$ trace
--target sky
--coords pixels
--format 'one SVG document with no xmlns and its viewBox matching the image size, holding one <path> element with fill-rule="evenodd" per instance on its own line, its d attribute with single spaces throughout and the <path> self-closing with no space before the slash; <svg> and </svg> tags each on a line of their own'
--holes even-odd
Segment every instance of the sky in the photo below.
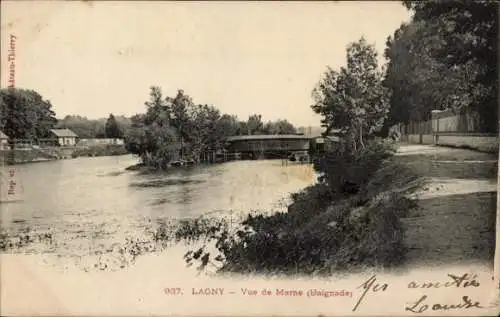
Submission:
<svg viewBox="0 0 500 317">
<path fill-rule="evenodd" d="M 398 2 L 254 2 L 153 2 L 113 1 L 107 2 L 1 1 L 1 88 L 8 86 L 9 74 L 14 74 L 16 87 L 34 89 L 51 102 L 58 118 L 73 114 L 94 118 L 107 117 L 109 113 L 128 116 L 145 111 L 144 102 L 148 99 L 149 87 L 153 85 L 161 86 L 165 96 L 175 96 L 178 89 L 182 89 L 197 103 L 214 105 L 225 113 L 235 114 L 242 120 L 254 113 L 261 114 L 265 121 L 283 118 L 298 126 L 318 126 L 321 118 L 310 109 L 312 90 L 328 66 L 335 68 L 345 65 L 347 45 L 363 36 L 377 48 L 382 63 L 386 39 L 405 21 L 409 21 L 410 13 Z M 14 72 L 10 73 L 7 60 L 10 43 L 14 48 Z"/>
</svg>

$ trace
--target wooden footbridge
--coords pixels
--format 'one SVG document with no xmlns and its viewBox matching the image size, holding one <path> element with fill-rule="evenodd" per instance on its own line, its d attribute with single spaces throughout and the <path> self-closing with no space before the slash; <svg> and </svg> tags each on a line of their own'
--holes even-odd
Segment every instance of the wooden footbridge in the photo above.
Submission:
<svg viewBox="0 0 500 317">
<path fill-rule="evenodd" d="M 270 158 L 285 158 L 297 152 L 307 152 L 309 149 L 311 137 L 303 135 L 288 134 L 290 135 L 254 135 L 234 136 L 226 139 L 227 144 L 226 149 L 231 153 L 241 153 L 243 158 L 251 158 L 255 159 Z"/>
</svg>

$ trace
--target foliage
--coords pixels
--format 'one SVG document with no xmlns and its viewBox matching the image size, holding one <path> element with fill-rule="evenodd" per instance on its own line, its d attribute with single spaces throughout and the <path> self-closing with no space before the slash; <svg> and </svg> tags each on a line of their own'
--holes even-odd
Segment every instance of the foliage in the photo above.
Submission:
<svg viewBox="0 0 500 317">
<path fill-rule="evenodd" d="M 157 168 L 166 169 L 170 162 L 179 158 L 190 159 L 199 162 L 204 152 L 221 150 L 224 146 L 225 139 L 230 136 L 251 133 L 290 133 L 296 129 L 285 120 L 279 120 L 263 124 L 260 115 L 253 115 L 245 122 L 239 121 L 236 116 L 221 113 L 216 107 L 208 105 L 195 104 L 190 96 L 180 89 L 175 97 L 164 97 L 160 87 L 153 86 L 150 91 L 150 99 L 145 103 L 147 109 L 145 114 L 139 114 L 131 118 L 132 124 L 125 135 L 126 149 L 132 153 L 139 155 L 146 166 Z"/>
<path fill-rule="evenodd" d="M 250 116 L 249 117 L 246 126 L 248 130 L 248 134 L 250 135 L 259 134 L 259 132 L 263 130 L 264 125 L 262 121 L 262 116 L 260 115 L 255 114 Z"/>
<path fill-rule="evenodd" d="M 44 100 L 40 94 L 32 90 L 21 89 L 17 88 L 9 88 L 7 89 L 0 89 L 0 130 L 2 131 L 12 139 L 37 139 L 50 137 L 50 130 L 55 127 L 56 121 L 55 114 L 52 110 L 52 105 L 49 100 Z"/>
<path fill-rule="evenodd" d="M 293 134 L 297 133 L 297 131 L 295 127 L 289 122 L 285 119 L 283 120 L 279 120 L 273 121 L 275 122 L 270 121 L 265 124 L 262 129 L 262 134 Z"/>
<path fill-rule="evenodd" d="M 106 122 L 105 127 L 105 134 L 106 138 L 122 138 L 123 134 L 113 114 L 110 114 Z"/>
<path fill-rule="evenodd" d="M 350 179 L 353 170 L 343 167 L 354 161 L 359 163 L 372 176 L 366 176 L 357 192 L 343 193 L 342 197 L 338 196 L 335 189 L 341 182 L 321 182 L 291 196 L 293 201 L 287 212 L 268 216 L 260 215 L 255 216 L 249 215 L 241 225 L 231 231 L 227 223 L 222 220 L 213 222 L 205 220 L 186 221 L 176 233 L 177 239 L 186 239 L 190 241 L 202 238 L 204 245 L 188 252 L 184 257 L 189 266 L 198 261 L 198 269 L 203 269 L 210 263 L 217 263 L 220 272 L 302 274 L 329 274 L 335 270 L 350 269 L 366 266 L 376 266 L 389 267 L 400 263 L 404 259 L 403 228 L 400 219 L 417 206 L 415 201 L 406 197 L 407 193 L 415 189 L 415 182 L 419 177 L 403 166 L 399 165 L 391 156 L 392 150 L 390 145 L 372 141 L 367 144 L 364 151 L 336 153 L 340 158 L 329 167 L 338 170 L 337 175 L 344 179 Z M 215 244 L 215 252 L 208 247 L 210 240 Z M 373 162 L 371 166 L 367 166 L 367 162 Z M 379 186 L 381 181 L 386 186 Z"/>
<path fill-rule="evenodd" d="M 85 117 L 80 116 L 76 115 L 67 115 L 62 119 L 57 122 L 56 128 L 66 128 L 71 130 L 77 134 L 81 138 L 103 138 L 105 135 L 105 123 L 101 120 L 91 120 Z"/>
<path fill-rule="evenodd" d="M 381 166 L 383 162 L 394 154 L 395 150 L 393 143 L 377 141 L 369 141 L 365 147 L 353 152 L 346 142 L 342 142 L 319 158 L 314 165 L 316 170 L 321 172 L 320 180 L 325 182 L 333 193 L 338 197 L 347 196 L 358 192 L 360 188 L 366 185 L 370 180 L 373 175 Z"/>
<path fill-rule="evenodd" d="M 385 84 L 392 92 L 390 119 L 392 123 L 429 119 L 431 110 L 453 109 L 457 111 L 466 110 L 474 110 L 480 114 L 482 132 L 497 132 L 497 115 L 498 75 L 497 71 L 498 3 L 493 1 L 433 1 L 403 1 L 406 7 L 415 13 L 409 24 L 403 24 L 388 40 L 385 55 L 389 60 Z"/>
<path fill-rule="evenodd" d="M 67 128 L 71 130 L 77 134 L 81 138 L 106 138 L 106 128 L 105 128 L 107 120 L 106 118 L 94 119 L 90 119 L 77 115 L 68 115 L 58 121 L 56 128 Z M 124 135 L 129 130 L 132 124 L 131 118 L 123 116 L 114 116 L 114 120 L 115 120 L 119 128 Z"/>
<path fill-rule="evenodd" d="M 317 113 L 323 116 L 322 124 L 327 127 L 327 132 L 333 129 L 340 129 L 343 134 L 349 138 L 351 146 L 355 149 L 360 145 L 364 144 L 363 139 L 380 130 L 388 111 L 388 91 L 382 84 L 383 73 L 378 68 L 376 51 L 373 45 L 369 44 L 362 38 L 356 42 L 349 44 L 347 50 L 347 66 L 337 71 L 329 68 L 313 92 L 315 103 L 311 108 Z"/>
</svg>

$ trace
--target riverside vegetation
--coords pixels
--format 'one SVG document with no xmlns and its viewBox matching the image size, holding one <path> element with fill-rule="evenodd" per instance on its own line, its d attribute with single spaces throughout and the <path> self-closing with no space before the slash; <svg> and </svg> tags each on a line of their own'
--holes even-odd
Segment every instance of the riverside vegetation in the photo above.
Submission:
<svg viewBox="0 0 500 317">
<path fill-rule="evenodd" d="M 211 264 L 218 266 L 220 272 L 300 274 L 330 274 L 335 271 L 360 268 L 368 266 L 389 267 L 400 264 L 404 259 L 403 230 L 401 220 L 411 209 L 418 208 L 417 200 L 408 197 L 408 194 L 419 188 L 423 183 L 419 176 L 393 158 L 394 145 L 388 142 L 371 140 L 362 149 L 352 153 L 342 146 L 324 155 L 315 165 L 323 176 L 320 182 L 292 195 L 292 202 L 286 211 L 267 216 L 261 215 L 248 215 L 240 225 L 234 228 L 226 219 L 212 219 L 204 217 L 193 220 L 183 220 L 173 237 L 178 241 L 203 241 L 203 246 L 189 251 L 184 256 L 189 266 L 197 262 L 200 270 Z M 166 228 L 160 228 L 157 239 L 170 238 Z M 210 246 L 215 244 L 215 250 Z"/>
<path fill-rule="evenodd" d="M 384 70 L 379 70 L 374 47 L 362 38 L 347 47 L 347 65 L 338 69 L 329 68 L 312 93 L 315 99 L 312 109 L 323 117 L 322 122 L 328 132 L 334 128 L 341 131 L 343 141 L 333 151 L 320 154 L 314 166 L 322 175 L 320 182 L 292 196 L 293 201 L 286 212 L 268 216 L 248 216 L 237 229 L 231 230 L 231 225 L 223 220 L 201 219 L 183 222 L 176 234 L 176 239 L 192 241 L 201 237 L 204 246 L 189 251 L 185 257 L 188 264 L 199 262 L 198 269 L 203 269 L 210 263 L 219 262 L 218 266 L 222 272 L 295 273 L 328 273 L 342 269 L 371 266 L 388 267 L 402 263 L 405 256 L 401 218 L 419 204 L 408 195 L 423 185 L 422 179 L 394 156 L 394 149 L 385 141 L 377 140 L 376 136 L 388 136 L 391 125 L 429 119 L 433 110 L 476 111 L 480 117 L 482 132 L 498 132 L 498 72 L 497 65 L 498 47 L 495 43 L 498 36 L 498 3 L 490 1 L 478 2 L 458 0 L 446 2 L 432 1 L 403 1 L 403 5 L 414 13 L 410 21 L 401 25 L 387 41 L 384 56 L 389 60 Z M 208 247 L 209 241 L 215 242 L 215 251 Z"/>
<path fill-rule="evenodd" d="M 387 41 L 384 54 L 389 62 L 383 71 L 378 67 L 376 49 L 363 38 L 347 46 L 347 66 L 327 70 L 314 90 L 312 110 L 322 116 L 322 123 L 328 132 L 333 129 L 340 130 L 342 141 L 334 148 L 317 156 L 313 165 L 322 174 L 319 182 L 293 195 L 288 211 L 269 215 L 249 215 L 236 227 L 226 220 L 205 217 L 162 226 L 153 233 L 154 242 L 161 244 L 171 241 L 201 241 L 203 246 L 190 249 L 184 257 L 189 266 L 197 262 L 200 270 L 211 263 L 217 266 L 220 272 L 299 273 L 327 274 L 333 271 L 370 266 L 390 267 L 401 263 L 405 256 L 401 218 L 411 210 L 418 207 L 418 202 L 408 195 L 422 185 L 422 179 L 394 156 L 395 145 L 376 137 L 387 136 L 390 125 L 428 119 L 432 110 L 476 110 L 481 117 L 481 128 L 486 132 L 498 132 L 498 70 L 496 66 L 498 25 L 498 2 L 452 1 L 431 1 L 402 1 L 414 14 L 410 22 L 401 25 Z M 139 156 L 144 164 L 154 169 L 165 169 L 171 160 L 187 155 L 196 160 L 203 151 L 220 148 L 225 137 L 231 135 L 262 133 L 264 127 L 258 115 L 243 122 L 210 106 L 195 105 L 182 90 L 173 98 L 164 98 L 159 87 L 152 87 L 146 113 L 131 118 L 131 126 L 125 135 L 127 150 Z M 20 138 L 45 134 L 53 124 L 50 102 L 42 102 L 40 97 L 30 98 L 1 91 L 2 118 L 0 128 Z M 14 129 L 16 116 L 23 118 L 48 117 L 37 126 L 24 124 L 25 130 Z M 16 100 L 32 100 L 39 105 L 40 114 L 35 116 L 26 115 L 33 107 L 14 107 Z M 133 241 L 133 255 L 144 252 L 141 243 Z"/>
<path fill-rule="evenodd" d="M 248 121 L 241 121 L 236 116 L 222 113 L 214 106 L 194 103 L 193 99 L 180 89 L 175 97 L 164 97 L 160 87 L 152 86 L 150 90 L 150 99 L 145 103 L 147 112 L 131 117 L 132 125 L 125 139 L 126 147 L 129 152 L 138 156 L 141 161 L 141 165 L 148 169 L 157 170 L 163 170 L 168 168 L 171 162 L 182 159 L 189 160 L 199 163 L 203 154 L 216 152 L 222 150 L 225 145 L 225 139 L 230 136 L 239 135 L 268 134 L 291 134 L 296 133 L 295 127 L 286 120 L 277 120 L 264 123 L 261 115 L 256 114 L 249 116 Z"/>
<path fill-rule="evenodd" d="M 382 85 L 383 75 L 377 65 L 377 55 L 374 47 L 362 39 L 347 46 L 347 66 L 338 70 L 328 69 L 314 91 L 315 104 L 311 108 L 323 117 L 323 123 L 328 131 L 332 129 L 340 130 L 341 137 L 340 142 L 315 156 L 314 167 L 321 175 L 317 183 L 291 196 L 292 200 L 287 211 L 268 215 L 248 215 L 236 229 L 228 221 L 203 218 L 182 222 L 174 235 L 177 241 L 203 241 L 203 246 L 186 252 L 185 259 L 189 266 L 198 261 L 198 269 L 203 270 L 209 263 L 218 267 L 220 272 L 287 274 L 330 274 L 335 271 L 360 268 L 368 266 L 389 267 L 400 264 L 404 260 L 405 252 L 401 219 L 411 210 L 418 207 L 417 201 L 408 196 L 423 184 L 421 178 L 395 159 L 395 144 L 377 137 L 389 112 L 390 91 Z M 159 234 L 160 238 L 169 234 Z"/>
</svg>

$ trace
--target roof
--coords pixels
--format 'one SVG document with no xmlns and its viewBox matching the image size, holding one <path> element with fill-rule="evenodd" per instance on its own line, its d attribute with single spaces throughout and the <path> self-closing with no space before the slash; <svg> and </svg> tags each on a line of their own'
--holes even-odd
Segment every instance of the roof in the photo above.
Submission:
<svg viewBox="0 0 500 317">
<path fill-rule="evenodd" d="M 0 139 L 9 139 L 9 137 L 1 131 L 0 132 Z"/>
<path fill-rule="evenodd" d="M 286 139 L 299 140 L 307 140 L 312 139 L 309 137 L 304 135 L 288 134 L 284 134 L 282 135 L 250 135 L 236 136 L 228 137 L 227 140 L 228 142 L 237 141 L 241 141 L 246 140 L 244 141 L 257 140 L 282 140 Z"/>
<path fill-rule="evenodd" d="M 78 135 L 74 133 L 74 132 L 69 129 L 51 129 L 51 132 L 57 136 L 58 137 L 78 137 Z"/>
</svg>

